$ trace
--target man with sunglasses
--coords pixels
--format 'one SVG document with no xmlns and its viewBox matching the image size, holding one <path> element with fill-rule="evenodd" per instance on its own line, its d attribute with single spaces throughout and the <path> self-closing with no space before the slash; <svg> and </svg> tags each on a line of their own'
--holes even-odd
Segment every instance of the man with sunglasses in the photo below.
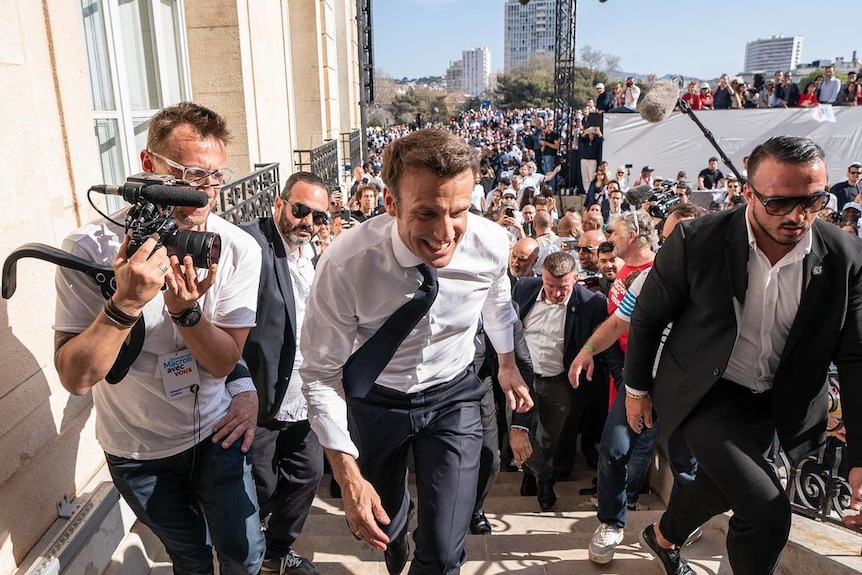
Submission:
<svg viewBox="0 0 862 575">
<path fill-rule="evenodd" d="M 860 185 L 860 173 L 862 173 L 862 163 L 858 162 L 852 162 L 847 170 L 847 179 L 832 186 L 829 191 L 837 198 L 837 208 L 835 211 L 841 212 L 846 203 L 856 201 L 855 199 L 862 190 L 862 185 Z"/>
<path fill-rule="evenodd" d="M 323 450 L 310 425 L 299 372 L 302 359 L 298 344 L 307 300 L 315 272 L 317 257 L 311 243 L 318 227 L 326 223 L 329 194 L 325 182 L 313 173 L 297 172 L 289 177 L 280 196 L 275 199 L 273 217 L 257 219 L 242 226 L 260 246 L 263 254 L 259 288 L 257 325 L 251 330 L 243 352 L 260 400 L 253 454 L 254 474 L 262 520 L 267 518 L 265 533 L 267 546 L 262 572 L 283 575 L 316 575 L 317 571 L 312 563 L 294 552 L 291 547 L 300 534 L 314 499 L 323 471 Z"/>
<path fill-rule="evenodd" d="M 219 263 L 197 270 L 190 255 L 170 255 L 150 237 L 129 257 L 122 223 L 127 210 L 80 228 L 63 241 L 63 249 L 88 260 L 114 268 L 117 289 L 106 303 L 94 282 L 79 272 L 58 267 L 57 287 L 55 363 L 62 385 L 75 395 L 91 392 L 96 413 L 96 436 L 102 446 L 113 481 L 140 521 L 156 534 L 169 552 L 175 574 L 213 574 L 213 545 L 224 575 L 258 575 L 263 557 L 264 543 L 248 452 L 255 432 L 254 420 L 258 404 L 254 386 L 240 381 L 226 384 L 226 377 L 238 363 L 250 329 L 254 325 L 261 257 L 258 245 L 237 227 L 210 212 L 222 186 L 229 178 L 226 147 L 229 134 L 225 121 L 214 112 L 196 104 L 184 102 L 157 112 L 148 123 L 147 147 L 140 155 L 145 172 L 170 175 L 207 194 L 212 201 L 202 208 L 176 207 L 172 213 L 179 229 L 219 233 L 222 242 Z M 115 386 L 103 381 L 133 327 L 145 323 L 143 347 L 126 374 Z"/>
<path fill-rule="evenodd" d="M 851 509 L 862 509 L 862 455 L 858 449 L 862 431 L 862 395 L 853 383 L 862 379 L 862 257 L 857 240 L 816 215 L 829 199 L 825 190 L 827 171 L 823 150 L 807 138 L 779 136 L 756 147 L 750 157 L 744 193 L 747 208 L 724 211 L 680 224 L 662 247 L 645 282 L 632 315 L 626 364 L 626 407 L 628 424 L 636 433 L 652 427 L 654 406 L 666 437 L 678 430 L 700 464 L 695 481 L 679 490 L 658 523 L 647 527 L 641 535 L 641 546 L 659 560 L 666 573 L 693 574 L 678 549 L 693 530 L 714 515 L 733 509 L 727 540 L 729 562 L 734 573 L 775 574 L 791 526 L 791 510 L 784 489 L 763 455 L 777 432 L 780 443 L 794 464 L 824 445 L 827 415 L 825 378 L 830 362 L 834 362 L 844 383 L 841 396 L 849 449 Z M 673 321 L 653 378 L 653 366 L 664 328 Z M 847 524 L 862 525 L 862 517 L 844 517 Z"/>
</svg>

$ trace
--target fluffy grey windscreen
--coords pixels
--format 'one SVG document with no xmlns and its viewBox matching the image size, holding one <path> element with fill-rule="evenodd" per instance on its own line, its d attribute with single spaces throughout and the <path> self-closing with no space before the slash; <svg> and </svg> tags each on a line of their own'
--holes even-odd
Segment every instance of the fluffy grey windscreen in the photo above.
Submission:
<svg viewBox="0 0 862 575">
<path fill-rule="evenodd" d="M 647 121 L 653 123 L 662 121 L 670 115 L 676 105 L 679 98 L 679 89 L 676 82 L 668 81 L 657 81 L 651 88 L 644 97 L 639 106 L 639 111 L 642 118 Z"/>
</svg>

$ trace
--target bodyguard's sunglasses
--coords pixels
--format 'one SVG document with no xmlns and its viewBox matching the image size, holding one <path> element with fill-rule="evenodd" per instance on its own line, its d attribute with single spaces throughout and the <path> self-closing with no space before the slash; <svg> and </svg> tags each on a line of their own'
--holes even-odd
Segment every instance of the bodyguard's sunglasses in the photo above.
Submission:
<svg viewBox="0 0 862 575">
<path fill-rule="evenodd" d="M 799 197 L 784 197 L 780 196 L 768 197 L 763 196 L 748 182 L 755 196 L 764 207 L 767 214 L 775 216 L 780 216 L 787 215 L 794 211 L 797 206 L 801 205 L 804 211 L 810 213 L 814 213 L 823 209 L 829 201 L 829 194 L 825 191 Z"/>
<path fill-rule="evenodd" d="M 284 200 L 291 208 L 292 215 L 298 219 L 302 219 L 306 217 L 310 214 L 312 214 L 313 223 L 317 225 L 321 225 L 328 222 L 328 214 L 323 211 L 314 210 L 308 206 L 302 203 L 294 203 Z"/>
</svg>

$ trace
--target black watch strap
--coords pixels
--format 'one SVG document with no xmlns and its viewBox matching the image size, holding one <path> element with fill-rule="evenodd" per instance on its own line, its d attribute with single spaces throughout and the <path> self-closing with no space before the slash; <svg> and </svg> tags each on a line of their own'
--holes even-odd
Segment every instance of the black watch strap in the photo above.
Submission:
<svg viewBox="0 0 862 575">
<path fill-rule="evenodd" d="M 170 314 L 173 321 L 176 325 L 183 327 L 193 327 L 200 321 L 202 314 L 200 306 L 198 302 L 196 302 L 189 308 L 176 314 Z"/>
</svg>

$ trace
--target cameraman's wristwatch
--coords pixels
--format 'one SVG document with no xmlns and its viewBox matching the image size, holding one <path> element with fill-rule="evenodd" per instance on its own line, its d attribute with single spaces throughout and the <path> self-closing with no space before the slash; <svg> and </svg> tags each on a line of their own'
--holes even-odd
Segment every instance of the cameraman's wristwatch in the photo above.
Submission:
<svg viewBox="0 0 862 575">
<path fill-rule="evenodd" d="M 192 327 L 198 324 L 202 316 L 202 312 L 199 303 L 195 302 L 193 306 L 181 312 L 175 314 L 171 313 L 170 316 L 175 324 L 181 327 Z"/>
</svg>

